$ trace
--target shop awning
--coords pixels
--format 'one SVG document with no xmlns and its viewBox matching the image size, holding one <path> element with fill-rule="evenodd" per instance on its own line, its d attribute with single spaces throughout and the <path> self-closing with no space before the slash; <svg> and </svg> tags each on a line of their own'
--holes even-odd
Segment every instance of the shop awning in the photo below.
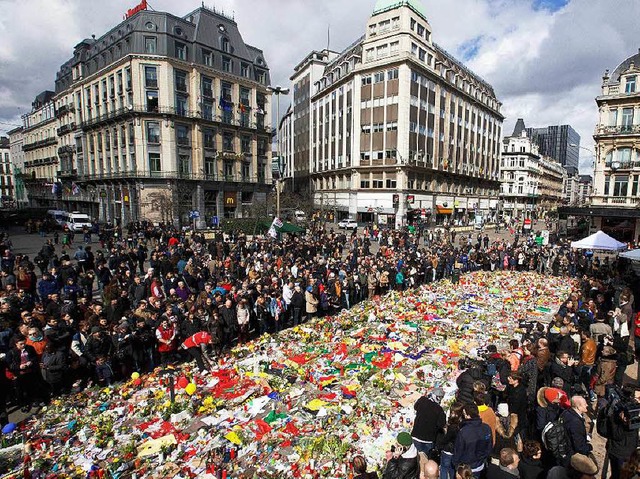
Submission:
<svg viewBox="0 0 640 479">
<path fill-rule="evenodd" d="M 437 214 L 448 215 L 454 214 L 453 213 L 453 209 L 448 207 L 440 206 L 442 205 L 437 205 L 436 208 Z"/>
</svg>

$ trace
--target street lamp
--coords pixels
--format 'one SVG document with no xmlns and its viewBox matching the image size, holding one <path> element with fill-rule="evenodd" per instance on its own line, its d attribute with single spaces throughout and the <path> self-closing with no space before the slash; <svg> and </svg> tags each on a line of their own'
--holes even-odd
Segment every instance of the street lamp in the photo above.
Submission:
<svg viewBox="0 0 640 479">
<path fill-rule="evenodd" d="M 279 166 L 278 177 L 276 180 L 276 217 L 280 218 L 280 196 L 282 180 L 282 172 L 280 166 L 280 132 L 279 128 L 280 114 L 280 96 L 289 94 L 290 90 L 289 88 L 285 88 L 278 86 L 274 87 L 270 86 L 266 89 L 277 96 L 277 107 L 276 130 L 277 137 L 276 142 L 276 152 L 278 159 Z"/>
</svg>

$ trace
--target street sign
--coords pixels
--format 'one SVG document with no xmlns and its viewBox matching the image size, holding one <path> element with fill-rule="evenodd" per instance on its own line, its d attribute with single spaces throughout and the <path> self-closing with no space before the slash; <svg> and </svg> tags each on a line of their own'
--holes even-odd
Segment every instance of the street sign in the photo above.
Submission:
<svg viewBox="0 0 640 479">
<path fill-rule="evenodd" d="M 219 222 L 219 217 L 217 216 L 212 216 L 211 221 L 212 226 L 218 226 Z"/>
<path fill-rule="evenodd" d="M 532 225 L 532 223 L 531 219 L 525 219 L 524 222 L 524 229 L 531 229 Z"/>
<path fill-rule="evenodd" d="M 192 219 L 196 219 L 200 218 L 200 214 L 198 210 L 193 210 L 189 212 L 189 218 Z"/>
</svg>

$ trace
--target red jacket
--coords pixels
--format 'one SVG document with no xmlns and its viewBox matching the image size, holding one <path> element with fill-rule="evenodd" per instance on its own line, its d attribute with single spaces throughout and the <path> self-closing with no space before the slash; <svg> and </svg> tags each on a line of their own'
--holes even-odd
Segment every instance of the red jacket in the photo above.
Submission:
<svg viewBox="0 0 640 479">
<path fill-rule="evenodd" d="M 198 347 L 202 344 L 209 344 L 211 341 L 211 335 L 206 332 L 202 331 L 193 335 L 188 338 L 181 344 L 184 349 L 194 348 L 192 347 Z"/>
<path fill-rule="evenodd" d="M 162 328 L 162 326 L 159 326 L 156 331 L 156 336 L 158 340 L 170 341 L 169 344 L 163 342 L 159 342 L 158 347 L 158 352 L 170 352 L 176 349 L 175 340 L 176 333 L 174 327 L 170 326 L 166 329 Z"/>
</svg>

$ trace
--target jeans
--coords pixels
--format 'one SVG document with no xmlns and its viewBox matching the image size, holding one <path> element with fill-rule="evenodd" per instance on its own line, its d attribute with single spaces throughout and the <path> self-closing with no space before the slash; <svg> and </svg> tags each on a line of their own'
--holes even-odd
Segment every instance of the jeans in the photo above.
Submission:
<svg viewBox="0 0 640 479">
<path fill-rule="evenodd" d="M 413 443 L 415 446 L 418 452 L 423 452 L 428 456 L 430 452 L 433 448 L 435 443 L 431 442 L 421 442 L 414 439 L 413 438 Z"/>
<path fill-rule="evenodd" d="M 440 472 L 439 479 L 455 479 L 455 471 L 453 466 L 452 459 L 453 455 L 449 453 L 445 452 L 441 452 L 440 461 Z"/>
<path fill-rule="evenodd" d="M 295 326 L 299 324 L 301 324 L 301 308 L 294 307 L 292 311 L 292 320 L 293 326 Z"/>
</svg>

